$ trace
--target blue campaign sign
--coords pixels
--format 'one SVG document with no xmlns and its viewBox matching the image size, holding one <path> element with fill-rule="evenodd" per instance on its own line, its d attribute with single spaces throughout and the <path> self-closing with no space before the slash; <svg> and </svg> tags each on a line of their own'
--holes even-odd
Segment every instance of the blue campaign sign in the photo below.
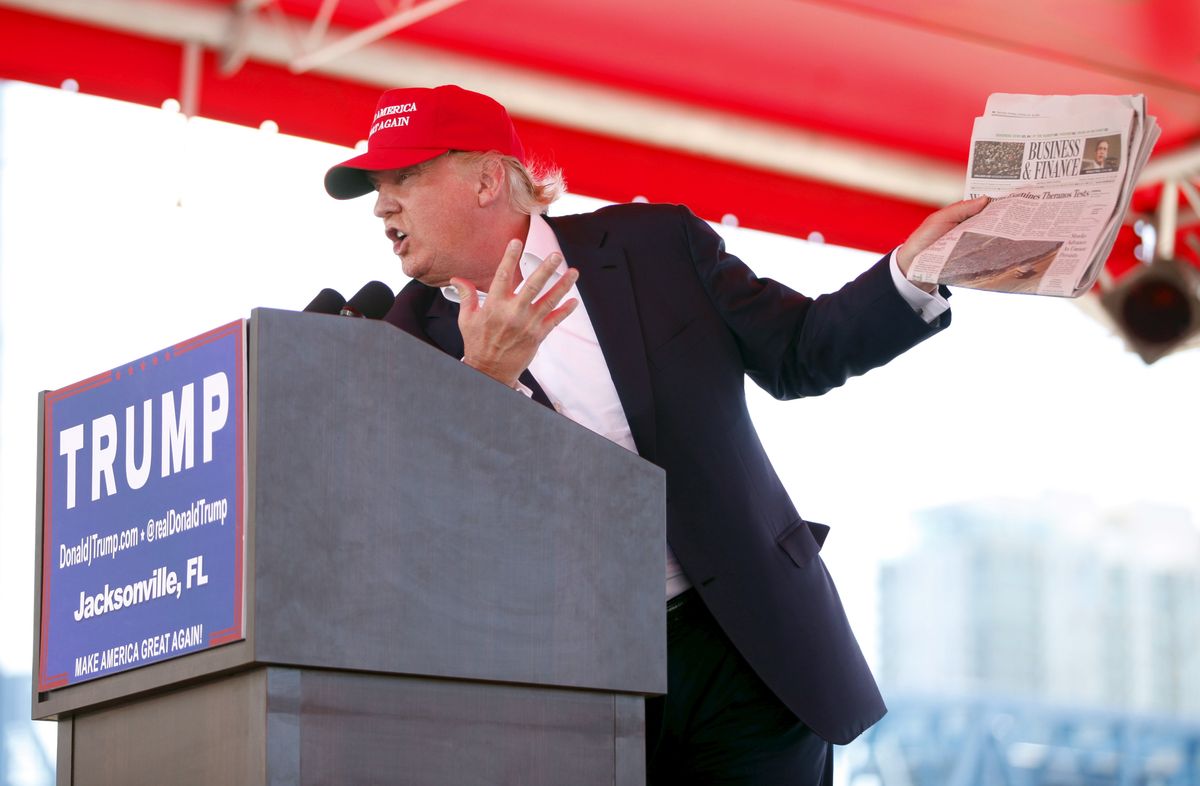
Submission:
<svg viewBox="0 0 1200 786">
<path fill-rule="evenodd" d="M 43 424 L 43 534 L 39 690 L 46 691 L 222 644 L 242 638 L 245 441 L 245 321 L 236 321 L 127 365 L 46 394 Z"/>
</svg>

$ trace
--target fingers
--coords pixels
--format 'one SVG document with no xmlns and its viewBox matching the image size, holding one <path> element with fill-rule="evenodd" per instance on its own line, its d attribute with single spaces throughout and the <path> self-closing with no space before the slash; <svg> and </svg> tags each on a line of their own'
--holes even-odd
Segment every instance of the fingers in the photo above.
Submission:
<svg viewBox="0 0 1200 786">
<path fill-rule="evenodd" d="M 981 196 L 973 199 L 960 201 L 952 204 L 943 209 L 943 214 L 946 219 L 955 223 L 959 223 L 977 214 L 983 210 L 990 201 L 990 198 L 986 196 Z"/>
<path fill-rule="evenodd" d="M 543 323 L 546 333 L 554 329 L 572 313 L 579 304 L 579 299 L 573 298 L 564 303 L 558 308 L 550 312 Z"/>
<path fill-rule="evenodd" d="M 538 266 L 525 282 L 521 290 L 522 295 L 531 303 L 537 300 L 538 295 L 564 259 L 560 253 L 555 252 L 548 255 Z M 561 278 L 558 284 L 562 283 Z"/>
<path fill-rule="evenodd" d="M 549 290 L 532 304 L 535 308 L 547 313 L 555 308 L 563 298 L 567 295 L 578 279 L 578 271 L 570 267 Z M 535 285 L 532 276 L 528 285 Z M 539 291 L 541 287 L 536 287 L 535 291 Z"/>
<path fill-rule="evenodd" d="M 478 310 L 479 306 L 479 300 L 476 287 L 473 283 L 465 279 L 457 277 L 452 277 L 448 283 L 455 288 L 460 300 L 460 313 L 471 313 Z"/>
<path fill-rule="evenodd" d="M 518 294 L 528 303 L 547 303 L 549 310 L 563 297 L 573 284 L 578 275 L 572 270 L 568 271 L 552 289 L 539 299 L 538 297 L 546 283 L 556 271 L 563 260 L 561 253 L 555 252 L 548 255 L 523 283 Z M 523 251 L 523 246 L 520 241 L 513 239 L 507 245 L 488 292 L 488 297 L 502 300 L 514 297 L 518 267 Z M 567 280 L 566 286 L 550 301 L 546 299 L 562 285 Z"/>
<path fill-rule="evenodd" d="M 899 250 L 896 259 L 901 272 L 907 274 L 910 266 L 916 255 L 933 244 L 936 240 L 959 224 L 983 210 L 990 201 L 989 197 L 984 196 L 973 199 L 956 202 L 929 215 L 908 238 Z"/>
<path fill-rule="evenodd" d="M 526 312 L 526 319 L 532 318 L 540 322 L 553 315 L 553 323 L 545 326 L 542 336 L 575 310 L 575 304 L 560 313 L 555 309 L 574 285 L 581 273 L 571 267 L 543 294 L 542 289 L 563 263 L 563 254 L 556 251 L 547 255 L 521 284 L 521 288 L 514 292 L 515 283 L 520 275 L 520 262 L 523 249 L 520 241 L 512 239 L 504 249 L 504 254 L 487 291 L 487 298 L 495 308 L 501 304 L 508 304 L 508 308 L 515 308 L 514 313 Z M 463 278 L 454 277 L 450 280 L 464 304 L 460 313 L 479 311 L 479 302 L 474 285 Z"/>
<path fill-rule="evenodd" d="M 918 231 L 927 228 L 934 230 L 939 234 L 977 214 L 989 203 L 990 199 L 985 196 L 973 199 L 955 202 L 927 216 Z"/>
<path fill-rule="evenodd" d="M 512 296 L 518 265 L 522 255 L 523 245 L 520 240 L 514 239 L 507 244 L 503 255 L 488 291 L 488 297 L 502 299 Z"/>
</svg>

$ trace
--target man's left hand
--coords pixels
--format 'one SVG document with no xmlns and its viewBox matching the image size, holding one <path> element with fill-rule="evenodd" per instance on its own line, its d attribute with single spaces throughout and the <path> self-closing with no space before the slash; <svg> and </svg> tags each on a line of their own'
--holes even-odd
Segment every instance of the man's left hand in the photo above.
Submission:
<svg viewBox="0 0 1200 786">
<path fill-rule="evenodd" d="M 952 229 L 963 221 L 979 213 L 990 201 L 989 197 L 983 196 L 970 200 L 966 200 L 954 203 L 928 216 L 922 223 L 909 237 L 896 254 L 896 262 L 901 272 L 906 275 L 915 257 Z"/>
</svg>

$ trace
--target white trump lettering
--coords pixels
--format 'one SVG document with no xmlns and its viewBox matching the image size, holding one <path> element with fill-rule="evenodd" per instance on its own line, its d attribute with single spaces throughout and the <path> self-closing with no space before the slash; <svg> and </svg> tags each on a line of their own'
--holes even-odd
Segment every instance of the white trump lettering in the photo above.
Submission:
<svg viewBox="0 0 1200 786">
<path fill-rule="evenodd" d="M 104 476 L 106 496 L 111 496 L 116 493 L 116 487 L 113 468 L 117 450 L 116 435 L 117 437 L 116 420 L 112 414 L 107 414 L 93 420 L 92 424 L 91 477 L 91 501 L 97 501 L 100 496 L 100 480 Z"/>
<path fill-rule="evenodd" d="M 200 420 L 202 464 L 214 459 L 214 437 L 229 425 L 231 404 L 229 379 L 225 372 L 217 372 L 203 378 L 200 402 L 196 402 L 195 383 L 188 383 L 178 390 L 163 392 L 159 398 L 161 410 L 156 414 L 153 398 L 142 400 L 140 419 L 137 404 L 125 407 L 124 434 L 119 436 L 117 415 L 108 413 L 96 417 L 88 424 L 82 423 L 60 430 L 58 454 L 66 459 L 65 476 L 66 509 L 76 508 L 80 453 L 90 436 L 90 499 L 94 501 L 117 494 L 121 488 L 136 490 L 146 486 L 152 468 L 155 424 L 158 428 L 160 476 L 164 478 L 193 468 L 195 464 L 196 422 Z M 119 437 L 124 439 L 124 461 L 118 466 Z M 118 483 L 118 469 L 122 465 L 124 470 L 123 485 Z"/>
<path fill-rule="evenodd" d="M 213 434 L 225 426 L 228 415 L 228 399 L 229 385 L 227 375 L 223 372 L 218 372 L 203 379 L 203 392 L 204 406 L 202 419 L 203 439 L 203 462 L 208 463 L 212 458 Z"/>
<path fill-rule="evenodd" d="M 152 449 L 152 399 L 146 399 L 142 405 L 142 462 L 140 466 L 135 461 L 136 442 L 135 406 L 126 407 L 125 430 L 125 464 L 126 480 L 130 488 L 135 490 L 140 488 L 146 483 L 150 472 Z"/>
<path fill-rule="evenodd" d="M 191 469 L 194 465 L 194 454 L 193 443 L 194 421 L 193 399 L 194 383 L 183 386 L 178 420 L 176 416 L 174 392 L 169 390 L 161 395 L 163 414 L 162 423 L 161 476 L 165 478 L 184 469 Z"/>
<path fill-rule="evenodd" d="M 84 427 L 82 423 L 64 430 L 60 434 L 60 443 L 59 454 L 67 458 L 66 484 L 67 490 L 67 509 L 74 509 L 76 502 L 76 462 L 78 451 L 82 448 L 84 441 Z"/>
</svg>

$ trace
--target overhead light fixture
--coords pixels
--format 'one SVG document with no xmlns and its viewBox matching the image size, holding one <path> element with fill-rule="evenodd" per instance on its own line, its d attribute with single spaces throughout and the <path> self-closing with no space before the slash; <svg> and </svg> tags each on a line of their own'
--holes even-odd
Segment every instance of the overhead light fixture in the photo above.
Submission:
<svg viewBox="0 0 1200 786">
<path fill-rule="evenodd" d="M 1173 259 L 1157 259 L 1147 265 L 1141 266 L 1122 277 L 1116 284 L 1101 295 L 1101 304 L 1114 321 L 1131 350 L 1137 353 L 1146 364 L 1151 364 L 1179 348 L 1200 332 L 1200 270 L 1186 262 Z"/>
</svg>

